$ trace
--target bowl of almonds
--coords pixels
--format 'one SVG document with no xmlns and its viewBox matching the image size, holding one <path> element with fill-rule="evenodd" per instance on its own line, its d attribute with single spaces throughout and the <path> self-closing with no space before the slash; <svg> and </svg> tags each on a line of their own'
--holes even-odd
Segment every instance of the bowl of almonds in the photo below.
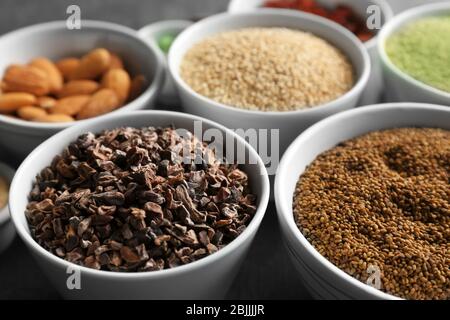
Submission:
<svg viewBox="0 0 450 320">
<path fill-rule="evenodd" d="M 133 30 L 116 24 L 93 21 L 83 21 L 81 30 L 68 30 L 64 22 L 53 22 L 27 27 L 3 36 L 0 41 L 0 46 L 3 50 L 0 68 L 0 145 L 15 156 L 22 157 L 51 135 L 78 122 L 115 113 L 136 110 L 151 107 L 164 79 L 163 57 L 157 48 L 141 40 Z"/>
</svg>

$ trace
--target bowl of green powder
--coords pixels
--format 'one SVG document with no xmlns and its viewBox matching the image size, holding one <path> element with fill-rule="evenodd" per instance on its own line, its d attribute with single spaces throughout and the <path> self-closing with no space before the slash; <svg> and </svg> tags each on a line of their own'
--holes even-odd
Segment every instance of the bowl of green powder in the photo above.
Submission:
<svg viewBox="0 0 450 320">
<path fill-rule="evenodd" d="M 386 84 L 388 99 L 395 101 L 412 101 L 450 105 L 450 1 L 445 3 L 431 4 L 418 7 L 406 11 L 387 23 L 380 33 L 378 41 L 378 48 L 382 63 Z"/>
</svg>

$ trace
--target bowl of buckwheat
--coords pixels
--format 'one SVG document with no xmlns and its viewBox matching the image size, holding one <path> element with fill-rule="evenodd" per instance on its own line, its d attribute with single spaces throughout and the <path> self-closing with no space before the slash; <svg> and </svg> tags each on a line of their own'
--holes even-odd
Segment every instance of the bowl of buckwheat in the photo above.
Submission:
<svg viewBox="0 0 450 320">
<path fill-rule="evenodd" d="M 275 196 L 278 216 L 284 236 L 284 240 L 294 264 L 304 280 L 306 286 L 315 297 L 330 299 L 375 299 L 448 300 L 450 291 L 448 263 L 450 256 L 448 239 L 450 202 L 448 185 L 450 156 L 450 111 L 446 106 L 410 103 L 391 103 L 364 107 L 342 113 L 328 118 L 311 127 L 298 137 L 287 150 L 280 164 L 275 183 Z"/>
</svg>

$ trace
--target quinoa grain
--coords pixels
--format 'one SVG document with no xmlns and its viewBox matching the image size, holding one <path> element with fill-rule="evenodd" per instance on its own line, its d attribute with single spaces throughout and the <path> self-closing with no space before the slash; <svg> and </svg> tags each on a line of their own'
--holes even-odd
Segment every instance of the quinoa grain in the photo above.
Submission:
<svg viewBox="0 0 450 320">
<path fill-rule="evenodd" d="M 332 101 L 349 91 L 354 83 L 352 66 L 342 52 L 321 38 L 302 31 L 283 28 L 247 28 L 239 30 L 224 32 L 207 38 L 193 46 L 185 55 L 180 67 L 180 73 L 185 82 L 197 93 L 223 104 L 246 109 L 268 111 L 289 111 L 312 107 Z"/>
<path fill-rule="evenodd" d="M 300 178 L 294 196 L 294 214 L 297 225 L 308 240 L 321 254 L 341 269 L 362 282 L 366 282 L 369 275 L 367 269 L 370 264 L 381 268 L 382 291 L 408 299 L 450 299 L 450 131 L 435 129 L 402 128 L 376 132 L 342 143 L 333 149 L 323 153 L 308 167 Z"/>
</svg>

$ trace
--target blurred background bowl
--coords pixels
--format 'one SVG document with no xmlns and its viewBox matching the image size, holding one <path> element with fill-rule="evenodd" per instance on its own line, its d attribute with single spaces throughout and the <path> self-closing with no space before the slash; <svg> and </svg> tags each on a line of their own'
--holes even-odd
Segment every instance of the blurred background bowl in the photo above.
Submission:
<svg viewBox="0 0 450 320">
<path fill-rule="evenodd" d="M 411 101 L 436 104 L 440 104 L 450 106 L 450 93 L 440 90 L 415 79 L 402 71 L 391 61 L 385 50 L 386 41 L 394 34 L 410 23 L 426 17 L 442 15 L 450 15 L 450 2 L 436 3 L 415 7 L 404 12 L 398 15 L 388 23 L 385 26 L 381 31 L 378 38 L 378 51 L 381 59 L 388 96 L 388 100 L 393 101 Z M 450 68 L 450 60 L 449 62 L 449 70 Z"/>
<path fill-rule="evenodd" d="M 153 44 L 147 43 L 140 38 L 134 30 L 117 24 L 104 22 L 83 20 L 81 30 L 68 30 L 65 21 L 50 22 L 26 27 L 0 37 L 0 76 L 10 64 L 27 63 L 32 59 L 41 56 L 54 60 L 72 56 L 80 56 L 95 48 L 102 47 L 112 51 L 122 57 L 126 66 L 131 75 L 143 74 L 149 82 L 148 86 L 138 98 L 122 107 L 110 113 L 99 117 L 107 117 L 113 114 L 142 109 L 146 106 L 151 107 L 163 83 L 164 73 L 164 59 L 161 53 Z M 76 123 L 64 123 L 58 124 L 36 123 L 11 118 L 0 114 L 0 146 L 8 153 L 19 159 L 23 158 L 40 143 L 55 133 Z"/>
<path fill-rule="evenodd" d="M 138 32 L 139 36 L 146 41 L 151 42 L 156 47 L 160 48 L 158 41 L 165 36 L 170 36 L 175 38 L 186 28 L 193 24 L 193 22 L 188 20 L 162 20 L 142 27 Z M 161 92 L 158 98 L 158 102 L 163 105 L 173 106 L 178 104 L 179 100 L 174 83 L 167 68 L 166 52 L 161 51 L 165 58 L 164 60 L 165 70 L 165 81 Z"/>
<path fill-rule="evenodd" d="M 11 221 L 8 202 L 4 208 L 0 208 L 0 254 L 9 247 L 13 240 L 15 236 L 15 232 L 14 227 Z M 10 185 L 13 179 L 15 172 L 16 171 L 4 163 L 0 162 L 0 177 L 4 178 L 6 183 Z"/>
<path fill-rule="evenodd" d="M 45 141 L 28 156 L 19 168 L 11 186 L 10 203 L 11 216 L 18 233 L 59 293 L 66 298 L 89 299 L 215 299 L 224 298 L 259 228 L 267 207 L 270 190 L 267 172 L 262 161 L 254 149 L 244 140 L 228 129 L 214 122 L 191 115 L 166 111 L 137 111 L 98 118 L 69 128 Z M 37 174 L 51 163 L 52 159 L 80 135 L 87 132 L 99 133 L 103 130 L 127 126 L 138 128 L 152 126 L 166 126 L 173 125 L 177 128 L 183 128 L 194 132 L 195 121 L 201 121 L 203 131 L 216 128 L 223 136 L 225 142 L 228 137 L 239 148 L 243 148 L 248 156 L 248 160 L 241 168 L 248 174 L 252 191 L 257 197 L 257 212 L 244 232 L 229 244 L 214 254 L 186 265 L 160 271 L 133 273 L 124 273 L 96 270 L 79 266 L 82 290 L 68 290 L 66 283 L 69 275 L 66 271 L 75 265 L 54 255 L 43 248 L 32 238 L 25 215 L 25 210 L 28 203 L 28 195 Z"/>
<path fill-rule="evenodd" d="M 377 35 L 374 38 L 364 43 L 370 55 L 372 65 L 372 69 L 368 84 L 362 95 L 358 105 L 366 105 L 379 103 L 382 96 L 384 86 L 383 84 L 382 71 L 378 52 L 376 47 L 377 39 Z M 325 6 L 332 8 L 340 4 L 346 5 L 350 7 L 362 18 L 367 19 L 368 15 L 368 8 L 374 5 L 378 6 L 380 15 L 381 27 L 392 18 L 394 14 L 388 1 L 384 0 L 318 0 L 317 2 Z M 239 13 L 251 11 L 262 7 L 266 0 L 230 0 L 228 7 L 228 12 L 233 13 Z M 299 12 L 295 10 L 290 10 L 288 11 Z M 373 31 L 378 33 L 378 29 Z"/>
<path fill-rule="evenodd" d="M 318 123 L 307 130 L 296 139 L 286 152 L 280 164 L 275 183 L 275 198 L 278 216 L 285 243 L 293 262 L 304 281 L 305 285 L 316 298 L 325 299 L 398 299 L 393 296 L 380 291 L 357 280 L 338 268 L 324 257 L 311 245 L 298 228 L 294 219 L 293 210 L 293 195 L 299 178 L 303 173 L 308 165 L 314 161 L 317 156 L 342 142 L 373 131 L 403 127 L 430 127 L 450 130 L 450 109 L 443 106 L 408 103 L 392 103 L 364 107 L 334 115 Z"/>
</svg>

